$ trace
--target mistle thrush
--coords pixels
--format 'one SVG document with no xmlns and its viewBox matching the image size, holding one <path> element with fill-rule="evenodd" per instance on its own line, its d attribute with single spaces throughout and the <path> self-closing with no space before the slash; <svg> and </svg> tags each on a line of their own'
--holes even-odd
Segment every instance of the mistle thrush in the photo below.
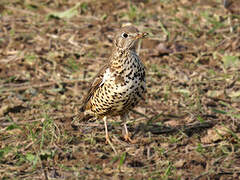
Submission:
<svg viewBox="0 0 240 180">
<path fill-rule="evenodd" d="M 119 115 L 124 122 L 125 134 L 125 140 L 131 141 L 127 128 L 126 123 L 126 118 L 129 111 L 136 106 L 141 99 L 144 99 L 144 95 L 146 91 L 145 68 L 139 57 L 136 53 L 136 46 L 138 39 L 143 38 L 147 33 L 140 33 L 135 27 L 131 26 L 125 26 L 115 33 L 115 37 L 113 43 L 113 48 L 112 53 L 109 59 L 107 64 L 102 67 L 92 82 L 88 92 L 85 98 L 84 98 L 82 106 L 80 110 L 83 118 L 88 119 L 94 116 L 98 118 L 103 118 L 105 126 L 106 140 L 110 143 L 108 132 L 106 118 L 108 116 L 115 116 Z"/>
</svg>

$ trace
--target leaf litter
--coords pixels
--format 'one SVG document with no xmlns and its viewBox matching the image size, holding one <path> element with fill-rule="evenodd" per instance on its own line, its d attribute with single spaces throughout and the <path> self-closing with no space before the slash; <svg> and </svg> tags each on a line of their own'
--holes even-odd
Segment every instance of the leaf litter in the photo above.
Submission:
<svg viewBox="0 0 240 180">
<path fill-rule="evenodd" d="M 240 87 L 239 66 L 240 48 L 239 39 L 240 31 L 239 1 L 189 1 L 185 0 L 177 1 L 104 1 L 40 1 L 7 1 L 3 0 L 0 4 L 0 135 L 0 178 L 35 178 L 46 179 L 50 178 L 121 179 L 174 179 L 178 178 L 189 179 L 234 179 L 240 175 L 240 143 L 239 139 L 240 129 L 240 98 L 239 93 Z M 141 30 L 149 33 L 149 37 L 141 42 L 139 52 L 147 69 L 147 82 L 148 92 L 146 96 L 146 102 L 142 102 L 130 115 L 129 129 L 137 143 L 131 144 L 124 142 L 122 138 L 122 125 L 118 118 L 109 118 L 109 128 L 113 143 L 118 153 L 116 156 L 110 146 L 105 144 L 103 122 L 95 119 L 88 122 L 78 122 L 79 126 L 73 127 L 72 122 L 78 111 L 81 100 L 86 92 L 90 81 L 111 54 L 111 47 L 114 30 L 127 22 L 131 22 Z"/>
</svg>

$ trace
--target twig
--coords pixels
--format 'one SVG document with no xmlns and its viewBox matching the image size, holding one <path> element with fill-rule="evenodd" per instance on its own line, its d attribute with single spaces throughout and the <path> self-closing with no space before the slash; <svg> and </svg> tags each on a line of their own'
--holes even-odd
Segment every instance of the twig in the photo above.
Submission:
<svg viewBox="0 0 240 180">
<path fill-rule="evenodd" d="M 192 133 L 192 132 L 197 130 L 209 128 L 213 126 L 214 124 L 214 122 L 212 121 L 205 121 L 207 122 L 200 123 L 198 122 L 193 124 L 187 125 L 182 125 L 174 127 L 165 126 L 153 124 L 151 125 L 140 124 L 138 128 L 137 132 L 142 131 L 146 132 L 150 132 L 154 134 L 159 134 L 172 133 L 181 131 L 182 132 L 188 134 Z"/>
<path fill-rule="evenodd" d="M 238 174 L 239 176 L 240 172 L 240 171 L 235 171 L 237 172 L 232 171 L 234 172 L 221 172 L 214 174 L 215 176 L 228 175 Z M 213 174 L 209 172 L 205 172 L 201 174 L 195 178 L 194 179 L 194 180 L 198 180 L 207 175 Z"/>
<path fill-rule="evenodd" d="M 42 168 L 45 180 L 48 180 L 48 176 L 47 173 L 44 162 L 42 160 L 41 162 Z"/>
<path fill-rule="evenodd" d="M 134 113 L 142 116 L 149 120 L 150 118 L 144 114 L 132 109 L 131 111 Z"/>
<path fill-rule="evenodd" d="M 55 81 L 42 83 L 34 84 L 27 84 L 26 86 L 26 82 L 23 87 L 21 84 L 17 85 L 11 85 L 14 87 L 8 86 L 3 86 L 5 85 L 0 86 L 0 88 L 4 88 L 0 91 L 4 92 L 5 91 L 20 91 L 25 90 L 31 88 L 40 88 L 53 85 L 58 84 L 67 83 L 69 84 L 79 82 L 87 82 L 90 80 L 88 79 L 73 79 L 75 80 L 71 80 Z"/>
<path fill-rule="evenodd" d="M 34 119 L 32 119 L 25 121 L 16 121 L 3 123 L 2 122 L 0 126 L 3 127 L 5 127 L 13 124 L 20 125 L 28 123 L 36 122 L 39 121 L 43 121 L 44 117 L 40 118 Z M 74 116 L 73 114 L 68 115 L 64 114 L 64 115 L 62 114 L 58 116 L 52 116 L 50 117 L 54 120 L 64 118 L 70 118 Z M 0 120 L 2 121 L 6 118 L 1 118 Z"/>
</svg>

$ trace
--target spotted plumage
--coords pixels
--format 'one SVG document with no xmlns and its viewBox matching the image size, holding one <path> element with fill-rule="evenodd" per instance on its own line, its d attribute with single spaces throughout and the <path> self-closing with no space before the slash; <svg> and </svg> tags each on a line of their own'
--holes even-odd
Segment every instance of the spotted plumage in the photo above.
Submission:
<svg viewBox="0 0 240 180">
<path fill-rule="evenodd" d="M 99 72 L 94 79 L 84 100 L 81 110 L 84 114 L 84 115 L 89 117 L 94 116 L 100 118 L 108 116 L 113 116 L 120 115 L 124 119 L 130 110 L 136 106 L 139 101 L 143 98 L 146 91 L 145 70 L 144 66 L 139 57 L 136 53 L 136 44 L 138 40 L 146 35 L 145 33 L 139 33 L 135 27 L 131 26 L 127 26 L 122 28 L 116 33 L 113 46 L 113 51 L 111 55 L 107 64 L 101 68 Z M 128 132 L 125 124 L 126 134 L 126 139 L 130 139 L 128 136 Z M 105 125 L 106 131 L 106 140 L 108 137 L 107 128 Z M 104 118 L 105 124 L 106 126 L 106 118 Z"/>
</svg>

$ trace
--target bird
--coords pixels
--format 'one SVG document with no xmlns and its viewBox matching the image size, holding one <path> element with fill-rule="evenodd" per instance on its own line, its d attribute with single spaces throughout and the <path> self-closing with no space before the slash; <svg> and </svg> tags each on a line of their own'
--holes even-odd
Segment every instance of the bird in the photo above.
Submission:
<svg viewBox="0 0 240 180">
<path fill-rule="evenodd" d="M 113 43 L 112 53 L 107 62 L 99 71 L 93 79 L 91 83 L 88 91 L 82 102 L 79 118 L 83 120 L 88 120 L 93 117 L 95 117 L 99 119 L 103 119 L 105 128 L 105 134 L 106 142 L 111 143 L 108 131 L 107 122 L 107 117 L 116 116 L 120 116 L 124 124 L 125 133 L 124 138 L 127 141 L 133 142 L 131 138 L 128 131 L 126 121 L 127 120 L 129 111 L 133 109 L 139 102 L 140 100 L 144 100 L 146 89 L 145 67 L 136 52 L 136 47 L 139 39 L 141 39 L 147 36 L 147 33 L 143 32 L 139 32 L 137 28 L 131 25 L 128 25 L 123 27 L 116 31 Z"/>
</svg>

